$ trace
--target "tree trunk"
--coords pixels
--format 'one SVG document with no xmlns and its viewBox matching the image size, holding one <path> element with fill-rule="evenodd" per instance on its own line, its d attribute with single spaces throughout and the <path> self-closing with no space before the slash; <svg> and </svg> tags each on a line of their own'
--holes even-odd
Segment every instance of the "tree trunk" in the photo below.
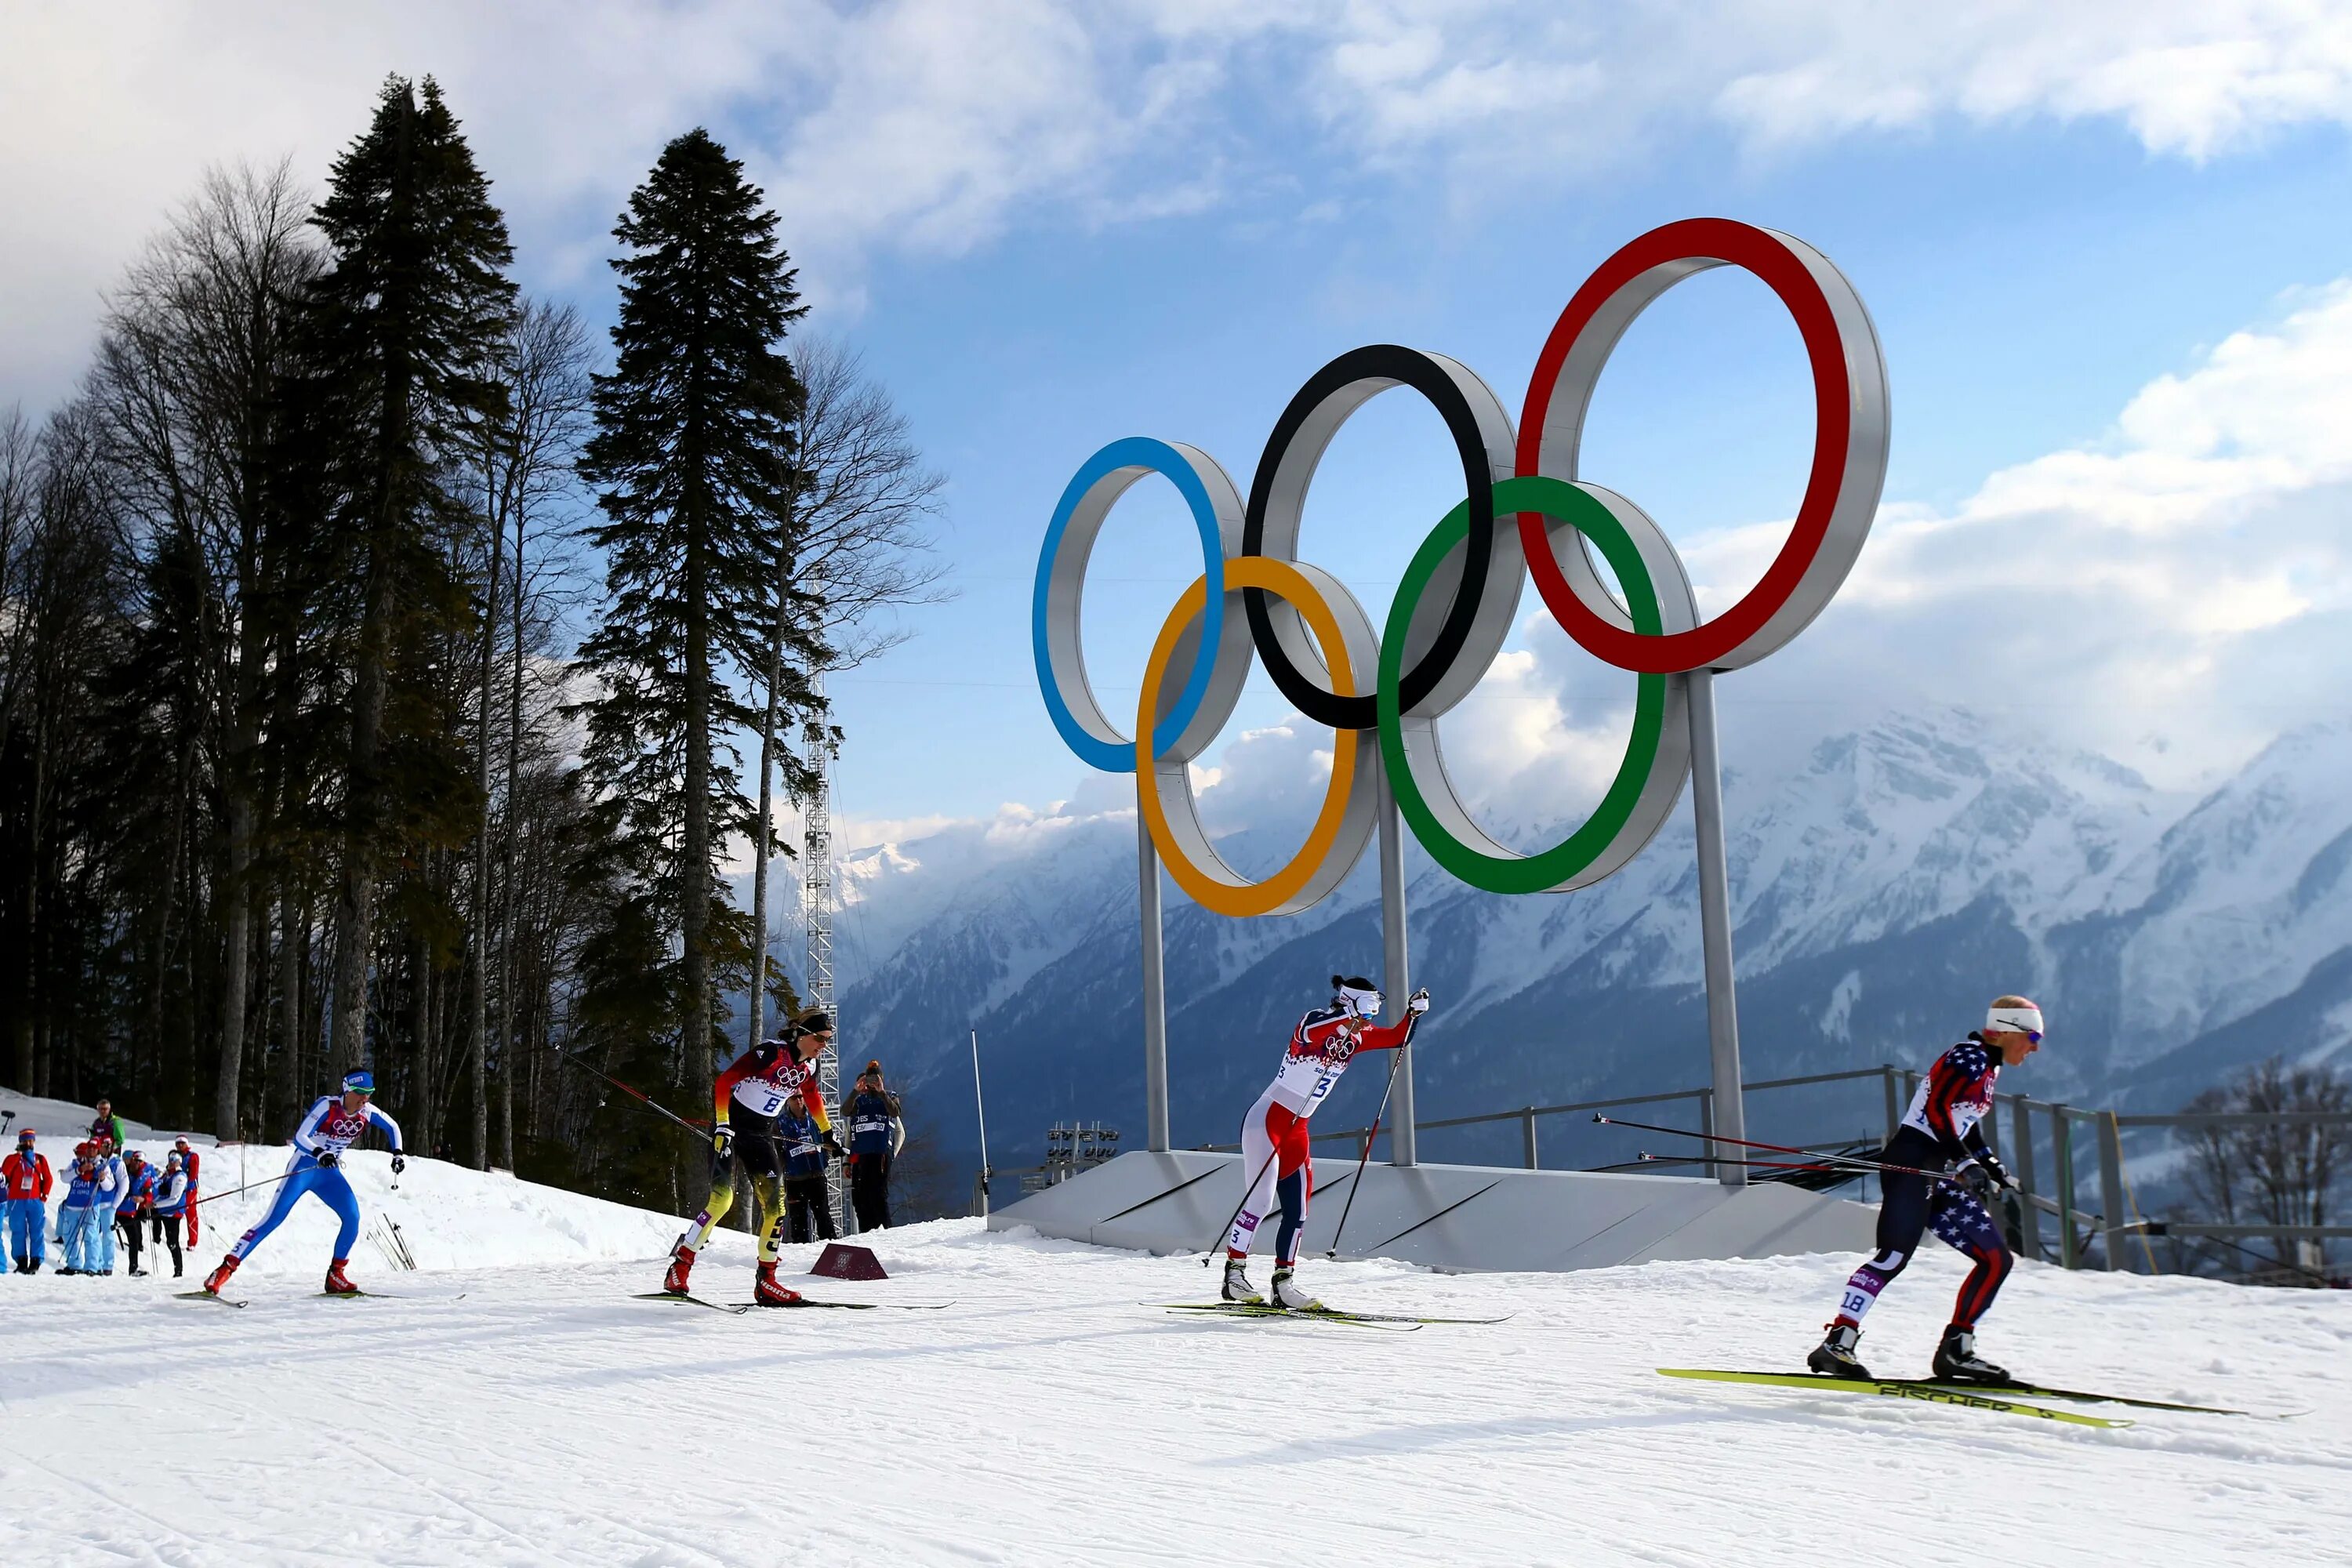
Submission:
<svg viewBox="0 0 2352 1568">
<path fill-rule="evenodd" d="M 525 512 L 518 506 L 514 518 L 515 552 L 511 599 L 511 654 L 506 771 L 506 819 L 501 842 L 501 918 L 499 925 L 499 1035 L 506 1073 L 504 1145 L 509 1168 L 515 1168 L 512 1088 L 517 1039 L 514 1024 L 513 996 L 516 981 L 514 949 L 517 906 L 515 881 L 517 840 L 523 823 L 518 807 L 524 675 L 524 551 Z M 530 1117 L 530 1132 L 536 1137 L 537 1053 L 531 1056 Z M 486 748 L 488 689 L 485 683 Z"/>
<path fill-rule="evenodd" d="M 352 695 L 352 736 L 349 758 L 344 856 L 336 914 L 334 971 L 331 1016 L 329 1077 L 339 1078 L 362 1065 L 366 1048 L 367 997 L 377 889 L 376 857 L 377 771 L 388 674 L 388 569 L 372 548 L 366 604 L 362 624 Z"/>
<path fill-rule="evenodd" d="M 690 1115 L 710 1104 L 715 1076 L 710 1037 L 710 970 L 708 938 L 711 852 L 710 800 L 711 733 L 709 692 L 711 676 L 708 571 L 698 527 L 690 524 L 687 557 L 685 646 L 687 653 L 685 735 L 684 817 L 679 882 L 683 971 L 682 1067 Z"/>
<path fill-rule="evenodd" d="M 488 994 L 489 972 L 487 937 L 490 905 L 491 762 L 493 747 L 493 680 L 504 542 L 502 528 L 487 551 L 488 569 L 478 678 L 479 710 L 477 775 L 480 797 L 473 858 L 473 907 L 467 926 L 467 961 L 472 975 L 468 1034 L 472 1060 L 474 1099 L 474 1142 L 477 1169 L 489 1165 L 488 1082 Z M 507 1159 L 512 1168 L 510 1108 L 506 1121 Z"/>
<path fill-rule="evenodd" d="M 299 1089 L 303 1037 L 302 957 L 308 940 L 308 915 L 299 910 L 298 897 L 289 879 L 280 896 L 280 942 L 278 957 L 279 1002 L 283 1046 L 271 1087 L 265 1094 L 264 1138 L 268 1136 L 271 1117 L 282 1120 L 290 1117 Z"/>
</svg>

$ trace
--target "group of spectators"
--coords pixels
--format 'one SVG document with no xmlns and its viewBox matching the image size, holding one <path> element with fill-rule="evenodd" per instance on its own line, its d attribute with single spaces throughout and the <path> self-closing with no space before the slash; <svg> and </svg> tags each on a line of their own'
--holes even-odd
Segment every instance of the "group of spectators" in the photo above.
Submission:
<svg viewBox="0 0 2352 1568">
<path fill-rule="evenodd" d="M 899 1097 L 886 1087 L 879 1060 L 869 1060 L 846 1103 L 847 1142 L 846 1161 L 852 1205 L 860 1232 L 887 1228 L 890 1224 L 888 1184 L 890 1167 L 905 1140 Z M 793 1100 L 779 1118 L 778 1130 L 785 1156 L 784 1194 L 790 1241 L 835 1240 L 836 1231 L 825 1185 L 830 1158 L 822 1134 L 803 1101 Z"/>
<path fill-rule="evenodd" d="M 200 1155 L 185 1138 L 178 1139 L 160 1169 L 128 1143 L 125 1129 L 103 1098 L 86 1136 L 74 1145 L 70 1162 L 60 1176 L 40 1151 L 36 1129 L 18 1131 L 15 1152 L 0 1162 L 0 1186 L 5 1186 L 5 1234 L 14 1272 L 37 1274 L 47 1258 L 49 1200 L 62 1182 L 65 1198 L 58 1212 L 56 1237 L 62 1251 L 58 1274 L 111 1276 L 115 1271 L 119 1236 L 130 1276 L 142 1276 L 142 1258 L 147 1241 L 170 1249 L 174 1279 L 184 1274 L 183 1243 L 193 1247 L 197 1238 L 196 1192 Z"/>
</svg>

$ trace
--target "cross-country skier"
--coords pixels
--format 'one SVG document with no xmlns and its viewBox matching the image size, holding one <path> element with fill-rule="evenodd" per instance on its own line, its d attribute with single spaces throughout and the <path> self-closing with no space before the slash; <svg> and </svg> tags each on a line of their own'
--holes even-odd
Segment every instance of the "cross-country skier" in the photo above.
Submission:
<svg viewBox="0 0 2352 1568">
<path fill-rule="evenodd" d="M 1357 1053 L 1404 1047 L 1430 1004 L 1426 989 L 1414 992 L 1399 1024 L 1381 1026 L 1370 1022 L 1383 1008 L 1382 994 L 1369 979 L 1333 975 L 1331 1003 L 1307 1012 L 1294 1028 L 1280 1069 L 1243 1122 L 1242 1170 L 1255 1173 L 1227 1238 L 1228 1255 L 1222 1293 L 1224 1300 L 1255 1304 L 1264 1300 L 1246 1278 L 1246 1262 L 1256 1228 L 1277 1197 L 1283 1215 L 1276 1240 L 1276 1264 L 1270 1287 L 1274 1304 L 1292 1310 L 1315 1310 L 1321 1304 L 1297 1288 L 1292 1278 L 1313 1186 L 1308 1121 Z"/>
<path fill-rule="evenodd" d="M 54 1175 L 46 1156 L 37 1152 L 36 1131 L 29 1128 L 19 1131 L 16 1151 L 0 1163 L 0 1191 L 5 1191 L 9 1254 L 16 1273 L 37 1274 L 45 1259 L 47 1220 L 47 1203 L 54 1189 Z"/>
<path fill-rule="evenodd" d="M 395 1121 L 372 1102 L 375 1089 L 372 1073 L 362 1068 L 344 1076 L 340 1095 L 322 1096 L 314 1103 L 293 1136 L 294 1151 L 272 1206 L 261 1222 L 244 1234 L 205 1282 L 203 1290 L 215 1295 L 253 1249 L 285 1221 L 303 1194 L 314 1194 L 338 1215 L 341 1225 L 322 1290 L 329 1295 L 356 1295 L 361 1292 L 344 1273 L 350 1252 L 360 1230 L 358 1202 L 340 1165 L 342 1155 L 372 1125 L 384 1132 L 392 1146 L 391 1170 L 396 1175 L 405 1169 L 403 1133 Z"/>
<path fill-rule="evenodd" d="M 1986 1143 L 1979 1122 L 1994 1103 L 1995 1081 L 2001 1068 L 2017 1066 L 2038 1049 L 2044 1032 L 2039 1006 L 2021 995 L 2003 995 L 1990 1006 L 1984 1026 L 1945 1052 L 1934 1064 L 1880 1157 L 1887 1164 L 1950 1173 L 1940 1179 L 1893 1172 L 1882 1173 L 1882 1206 L 1876 1231 L 1877 1254 L 1852 1273 L 1823 1342 L 1809 1354 L 1808 1365 L 1818 1373 L 1863 1380 L 1871 1376 L 1855 1353 L 1863 1320 L 1883 1289 L 1908 1265 L 1927 1229 L 1971 1259 L 1973 1267 L 1959 1289 L 1953 1315 L 1933 1358 L 1933 1375 L 1942 1380 L 2008 1384 L 2008 1371 L 1976 1355 L 1973 1332 L 2013 1267 L 2013 1258 L 1990 1209 L 1995 1194 L 2015 1184 Z"/>
<path fill-rule="evenodd" d="M 674 1248 L 662 1289 L 675 1295 L 688 1294 L 694 1258 L 734 1202 L 735 1168 L 739 1160 L 751 1177 L 758 1213 L 758 1258 L 753 1301 L 761 1306 L 787 1307 L 802 1298 L 775 1279 L 779 1235 L 785 1219 L 779 1186 L 787 1164 L 778 1136 L 777 1117 L 790 1100 L 800 1098 L 814 1119 L 828 1153 L 841 1155 L 817 1081 L 816 1061 L 833 1039 L 831 1016 L 818 1011 L 787 1026 L 782 1035 L 744 1054 L 718 1075 L 714 1093 L 713 1184 L 704 1208 Z"/>
</svg>

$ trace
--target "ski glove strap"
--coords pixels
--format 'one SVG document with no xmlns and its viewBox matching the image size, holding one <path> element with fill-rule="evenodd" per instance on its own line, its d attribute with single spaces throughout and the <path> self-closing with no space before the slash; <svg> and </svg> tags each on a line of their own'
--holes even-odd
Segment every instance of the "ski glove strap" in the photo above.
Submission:
<svg viewBox="0 0 2352 1568">
<path fill-rule="evenodd" d="M 391 1160 L 391 1170 L 393 1174 L 397 1175 L 404 1173 L 405 1168 L 404 1155 L 399 1152 L 394 1152 Z"/>
<path fill-rule="evenodd" d="M 1961 1164 L 1955 1174 L 1959 1184 L 1975 1200 L 1990 1205 L 1993 1199 L 1995 1187 L 1992 1177 L 1983 1165 L 1974 1161 Z"/>
<path fill-rule="evenodd" d="M 1409 999 L 1407 1005 L 1407 1012 L 1415 1015 L 1426 1014 L 1431 1005 L 1428 990 L 1424 987 L 1416 990 Z"/>
<path fill-rule="evenodd" d="M 713 1131 L 711 1146 L 714 1158 L 723 1161 L 730 1155 L 733 1138 L 731 1128 L 721 1124 Z"/>
</svg>

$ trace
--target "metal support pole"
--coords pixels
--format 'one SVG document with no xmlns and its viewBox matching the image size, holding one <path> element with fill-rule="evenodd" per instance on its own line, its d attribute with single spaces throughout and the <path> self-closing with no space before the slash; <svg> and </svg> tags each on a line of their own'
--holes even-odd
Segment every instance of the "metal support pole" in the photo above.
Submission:
<svg viewBox="0 0 2352 1568">
<path fill-rule="evenodd" d="M 2113 1110 L 2099 1113 L 2095 1120 L 2099 1143 L 2099 1156 L 2106 1270 L 2115 1271 L 2125 1268 L 2124 1244 L 2128 1218 L 2123 1191 L 2119 1128 Z"/>
<path fill-rule="evenodd" d="M 1384 776 L 1379 791 L 1379 844 L 1384 964 L 1383 989 L 1391 1009 L 1399 1017 L 1411 991 L 1403 865 L 1403 828 L 1393 794 Z M 1411 1046 L 1401 1050 L 1391 1097 L 1391 1166 L 1411 1167 L 1418 1163 Z"/>
<path fill-rule="evenodd" d="M 2024 1201 L 2020 1205 L 2021 1231 L 2027 1255 L 2037 1261 L 2041 1259 L 2040 1211 L 2033 1200 L 2036 1190 L 2031 1100 L 2021 1095 L 2012 1101 L 2011 1124 L 2013 1130 L 2013 1149 L 2009 1151 L 2020 1192 Z"/>
<path fill-rule="evenodd" d="M 1151 1152 L 1168 1152 L 1171 1146 L 1167 1053 L 1162 904 L 1160 868 L 1156 849 L 1139 811 L 1137 822 L 1147 1149 Z"/>
<path fill-rule="evenodd" d="M 1693 798 L 1714 1104 L 1714 1131 L 1727 1139 L 1747 1137 L 1739 1057 L 1719 753 L 1712 670 L 1699 669 L 1685 674 L 1689 712 Z M 1717 1177 L 1727 1187 L 1747 1184 L 1745 1164 L 1719 1163 Z"/>
<path fill-rule="evenodd" d="M 1898 1094 L 1895 1070 L 1890 1064 L 1882 1068 L 1885 1106 L 1885 1137 L 1890 1142 L 1898 1131 L 1904 1111 L 1904 1103 Z"/>
<path fill-rule="evenodd" d="M 2059 1262 L 2062 1268 L 2072 1271 L 2079 1267 L 2075 1225 L 2075 1186 L 2069 1109 L 2062 1103 L 2050 1106 L 2053 1125 L 2053 1154 L 2061 1229 Z"/>
<path fill-rule="evenodd" d="M 1530 1107 L 1522 1115 L 1523 1149 L 1525 1168 L 1531 1170 L 1539 1169 L 1538 1140 L 1535 1113 Z"/>
</svg>

